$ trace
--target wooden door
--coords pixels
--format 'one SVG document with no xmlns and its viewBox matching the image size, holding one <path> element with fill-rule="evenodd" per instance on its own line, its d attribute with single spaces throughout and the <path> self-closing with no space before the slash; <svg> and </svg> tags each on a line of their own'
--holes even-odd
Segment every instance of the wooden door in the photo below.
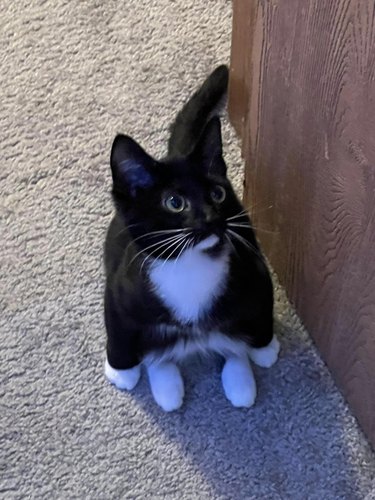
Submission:
<svg viewBox="0 0 375 500">
<path fill-rule="evenodd" d="M 245 203 L 254 206 L 253 215 L 254 224 L 275 232 L 257 234 L 278 275 L 346 397 L 371 441 L 375 446 L 375 23 L 374 0 L 234 0 L 234 16 L 229 107 L 232 121 L 243 140 L 243 154 L 246 162 Z"/>
</svg>

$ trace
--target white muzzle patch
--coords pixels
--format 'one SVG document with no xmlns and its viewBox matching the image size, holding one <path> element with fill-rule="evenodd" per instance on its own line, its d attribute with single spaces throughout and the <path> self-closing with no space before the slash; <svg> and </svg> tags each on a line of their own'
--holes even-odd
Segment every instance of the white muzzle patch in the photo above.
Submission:
<svg viewBox="0 0 375 500">
<path fill-rule="evenodd" d="M 205 250 L 207 250 L 215 246 L 219 241 L 219 237 L 216 235 L 210 235 L 210 236 L 206 238 L 200 242 L 195 246 L 196 249 L 204 251 Z"/>
</svg>

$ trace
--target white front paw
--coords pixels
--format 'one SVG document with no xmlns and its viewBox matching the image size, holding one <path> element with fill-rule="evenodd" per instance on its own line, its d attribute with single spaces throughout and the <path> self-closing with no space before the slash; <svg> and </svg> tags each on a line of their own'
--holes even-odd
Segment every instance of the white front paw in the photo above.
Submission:
<svg viewBox="0 0 375 500">
<path fill-rule="evenodd" d="M 183 403 L 184 393 L 184 384 L 178 367 L 172 363 L 161 363 L 148 366 L 148 371 L 151 389 L 154 398 L 157 403 L 164 411 L 169 412 L 179 409 Z"/>
<path fill-rule="evenodd" d="M 263 348 L 254 348 L 250 349 L 249 353 L 250 357 L 254 363 L 261 367 L 269 368 L 277 361 L 280 348 L 280 344 L 275 335 L 269 345 Z"/>
<path fill-rule="evenodd" d="M 244 358 L 231 357 L 227 359 L 222 372 L 222 382 L 225 394 L 228 400 L 236 407 L 250 407 L 254 404 L 256 397 L 256 384 L 248 359 Z"/>
<path fill-rule="evenodd" d="M 132 390 L 137 384 L 140 378 L 141 373 L 140 364 L 130 369 L 121 370 L 113 369 L 110 365 L 107 359 L 105 365 L 105 374 L 108 380 L 113 384 L 119 389 L 124 390 Z"/>
</svg>

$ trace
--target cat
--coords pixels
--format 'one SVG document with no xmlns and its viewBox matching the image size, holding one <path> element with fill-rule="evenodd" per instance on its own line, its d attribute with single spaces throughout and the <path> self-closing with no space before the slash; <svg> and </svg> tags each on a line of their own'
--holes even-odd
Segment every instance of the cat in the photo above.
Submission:
<svg viewBox="0 0 375 500">
<path fill-rule="evenodd" d="M 110 161 L 113 181 L 112 194 L 116 211 L 108 231 L 105 244 L 106 287 L 105 292 L 105 321 L 107 333 L 107 356 L 104 374 L 119 389 L 133 390 L 140 378 L 142 364 L 146 367 L 153 396 L 158 405 L 166 411 L 178 410 L 183 403 L 184 385 L 178 364 L 190 355 L 216 353 L 223 357 L 222 383 L 226 397 L 236 407 L 249 407 L 255 402 L 256 386 L 249 359 L 260 366 L 269 367 L 278 359 L 279 343 L 273 333 L 273 287 L 269 272 L 259 247 L 248 215 L 235 194 L 227 175 L 227 169 L 223 156 L 220 119 L 213 114 L 226 93 L 228 82 L 228 69 L 223 64 L 216 69 L 183 107 L 172 126 L 166 158 L 157 161 L 148 154 L 130 136 L 118 135 L 113 142 Z"/>
</svg>

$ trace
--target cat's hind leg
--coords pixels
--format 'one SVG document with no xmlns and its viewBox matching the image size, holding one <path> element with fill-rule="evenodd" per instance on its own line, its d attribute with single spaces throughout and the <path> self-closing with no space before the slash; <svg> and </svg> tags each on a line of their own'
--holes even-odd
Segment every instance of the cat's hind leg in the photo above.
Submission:
<svg viewBox="0 0 375 500">
<path fill-rule="evenodd" d="M 234 356 L 234 355 L 227 358 L 222 373 L 222 382 L 225 394 L 228 400 L 236 407 L 250 407 L 254 404 L 256 397 L 256 384 L 252 370 L 247 356 Z"/>
<path fill-rule="evenodd" d="M 180 372 L 176 364 L 169 362 L 152 363 L 147 366 L 148 374 L 152 393 L 154 398 L 157 403 L 163 410 L 168 412 L 176 410 L 180 408 L 183 402 L 184 394 L 184 383 Z"/>
</svg>

